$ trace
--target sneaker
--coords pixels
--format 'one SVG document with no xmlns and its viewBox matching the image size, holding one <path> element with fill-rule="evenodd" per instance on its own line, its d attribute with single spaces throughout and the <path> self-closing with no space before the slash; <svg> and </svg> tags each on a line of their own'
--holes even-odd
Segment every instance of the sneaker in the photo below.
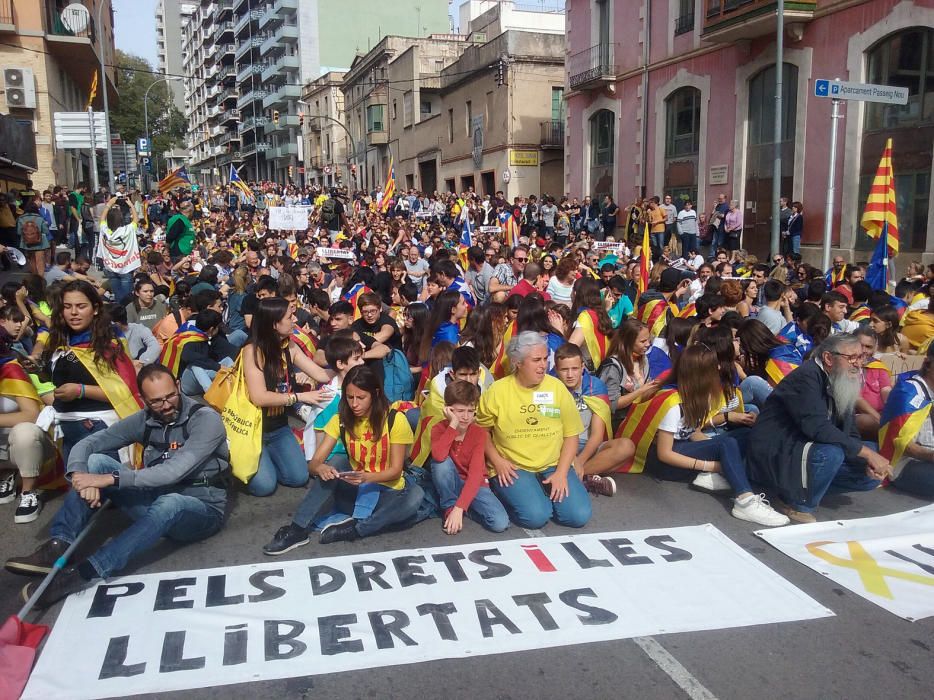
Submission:
<svg viewBox="0 0 934 700">
<path fill-rule="evenodd" d="M 35 606 L 40 609 L 45 609 L 72 594 L 91 587 L 95 582 L 83 578 L 75 567 L 66 567 L 57 574 L 36 601 Z M 25 603 L 34 592 L 39 583 L 28 583 L 22 588 L 21 595 Z"/>
<path fill-rule="evenodd" d="M 36 520 L 42 508 L 42 504 L 38 497 L 38 494 L 34 491 L 29 492 L 24 492 L 21 494 L 20 503 L 15 512 L 13 521 L 17 524 L 25 524 Z"/>
<path fill-rule="evenodd" d="M 13 501 L 16 496 L 16 481 L 17 471 L 6 471 L 0 478 L 0 504 L 5 504 Z"/>
<path fill-rule="evenodd" d="M 790 520 L 796 523 L 803 524 L 815 523 L 817 520 L 815 516 L 812 512 L 806 512 L 798 511 L 791 506 L 785 505 L 780 509 Z"/>
<path fill-rule="evenodd" d="M 747 496 L 745 500 L 735 499 L 732 511 L 733 517 L 765 526 L 774 527 L 786 525 L 791 521 L 788 517 L 774 510 L 770 505 L 764 494 Z"/>
<path fill-rule="evenodd" d="M 605 477 L 597 475 L 586 475 L 583 480 L 583 484 L 586 490 L 592 494 L 606 496 L 613 496 L 616 492 L 616 482 L 610 477 Z"/>
<path fill-rule="evenodd" d="M 719 473 L 715 472 L 701 472 L 693 481 L 690 486 L 692 489 L 709 493 L 733 492 L 733 489 L 729 482 Z"/>
<path fill-rule="evenodd" d="M 13 557 L 8 559 L 5 564 L 5 568 L 12 573 L 24 575 L 44 575 L 50 572 L 58 558 L 62 556 L 68 548 L 69 543 L 56 539 L 50 539 L 45 542 L 30 555 L 22 557 Z"/>
<path fill-rule="evenodd" d="M 359 535 L 356 529 L 356 521 L 353 517 L 346 520 L 332 523 L 327 525 L 321 530 L 319 544 L 329 544 L 334 542 L 343 541 L 349 542 L 358 539 Z"/>
<path fill-rule="evenodd" d="M 309 543 L 309 536 L 306 530 L 292 523 L 288 525 L 281 527 L 276 533 L 271 541 L 263 547 L 264 554 L 272 556 L 277 556 Z"/>
</svg>

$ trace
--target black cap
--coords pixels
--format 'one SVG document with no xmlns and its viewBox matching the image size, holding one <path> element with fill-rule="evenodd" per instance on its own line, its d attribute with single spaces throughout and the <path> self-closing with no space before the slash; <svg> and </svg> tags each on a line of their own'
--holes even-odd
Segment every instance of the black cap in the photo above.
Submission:
<svg viewBox="0 0 934 700">
<path fill-rule="evenodd" d="M 682 275 L 679 270 L 672 268 L 668 268 L 663 271 L 660 277 L 659 291 L 663 292 L 674 292 L 678 287 L 682 279 Z"/>
</svg>

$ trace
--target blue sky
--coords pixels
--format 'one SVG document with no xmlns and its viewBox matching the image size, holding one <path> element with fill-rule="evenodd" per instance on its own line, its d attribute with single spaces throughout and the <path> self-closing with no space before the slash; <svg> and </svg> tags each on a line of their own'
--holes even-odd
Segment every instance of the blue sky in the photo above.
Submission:
<svg viewBox="0 0 934 700">
<path fill-rule="evenodd" d="M 156 0 L 113 0 L 116 47 L 126 52 L 145 58 L 153 67 L 157 69 L 156 33 L 155 28 L 155 12 Z"/>
</svg>

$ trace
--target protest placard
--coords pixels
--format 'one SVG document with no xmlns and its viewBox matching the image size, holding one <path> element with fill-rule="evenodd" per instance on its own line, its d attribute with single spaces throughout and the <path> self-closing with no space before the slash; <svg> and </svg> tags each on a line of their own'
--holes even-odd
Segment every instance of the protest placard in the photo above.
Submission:
<svg viewBox="0 0 934 700">
<path fill-rule="evenodd" d="M 268 227 L 273 230 L 306 230 L 308 226 L 309 207 L 269 207 L 269 220 Z"/>
</svg>

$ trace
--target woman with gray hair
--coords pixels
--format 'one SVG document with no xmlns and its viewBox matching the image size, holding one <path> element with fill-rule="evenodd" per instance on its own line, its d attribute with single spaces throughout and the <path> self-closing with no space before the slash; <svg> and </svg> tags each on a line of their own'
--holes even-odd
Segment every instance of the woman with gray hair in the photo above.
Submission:
<svg viewBox="0 0 934 700">
<path fill-rule="evenodd" d="M 478 412 L 478 425 L 490 429 L 491 439 L 487 444 L 486 459 L 497 471 L 490 484 L 494 492 L 506 505 L 515 523 L 521 527 L 537 529 L 552 519 L 565 526 L 582 527 L 589 521 L 592 511 L 589 496 L 571 465 L 577 452 L 578 437 L 584 430 L 574 399 L 561 381 L 547 374 L 548 346 L 545 338 L 536 332 L 527 331 L 518 334 L 509 343 L 507 351 L 514 373 L 497 381 L 482 395 Z"/>
</svg>

